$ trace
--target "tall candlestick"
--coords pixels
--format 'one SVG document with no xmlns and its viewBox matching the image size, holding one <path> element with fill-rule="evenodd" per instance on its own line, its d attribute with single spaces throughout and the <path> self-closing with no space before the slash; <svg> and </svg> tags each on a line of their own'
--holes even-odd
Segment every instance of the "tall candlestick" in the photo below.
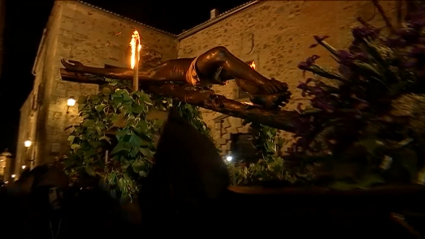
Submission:
<svg viewBox="0 0 425 239">
<path fill-rule="evenodd" d="M 133 70 L 133 91 L 138 91 L 139 89 L 138 69 L 140 58 L 140 51 L 141 49 L 140 38 L 139 34 L 137 30 L 135 30 L 132 35 L 132 38 L 130 43 L 131 49 L 131 67 Z"/>
<path fill-rule="evenodd" d="M 139 61 L 139 57 L 135 57 L 135 64 L 133 72 L 134 73 L 133 76 L 133 91 L 137 91 L 139 90 L 139 86 L 138 69 Z M 136 42 L 137 46 L 139 43 L 138 39 Z M 140 53 L 137 49 L 137 53 L 140 54 Z"/>
</svg>

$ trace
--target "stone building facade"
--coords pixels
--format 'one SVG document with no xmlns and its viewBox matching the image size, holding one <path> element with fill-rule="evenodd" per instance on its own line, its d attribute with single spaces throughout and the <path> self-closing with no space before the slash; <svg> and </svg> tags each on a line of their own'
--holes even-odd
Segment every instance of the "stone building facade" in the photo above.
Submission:
<svg viewBox="0 0 425 239">
<path fill-rule="evenodd" d="M 12 155 L 6 148 L 6 150 L 0 153 L 0 181 L 7 182 L 5 181 L 13 180 L 12 174 L 11 173 Z"/>
<path fill-rule="evenodd" d="M 331 37 L 327 41 L 335 47 L 340 49 L 348 46 L 352 41 L 350 29 L 357 24 L 356 18 L 361 17 L 380 27 L 385 25 L 379 14 L 374 9 L 372 2 L 368 1 L 261 1 L 214 24 L 192 34 L 183 34 L 178 37 L 179 42 L 178 53 L 179 57 L 186 57 L 199 55 L 206 50 L 215 46 L 221 45 L 226 47 L 234 54 L 245 61 L 255 61 L 257 71 L 268 77 L 273 77 L 278 80 L 288 83 L 290 91 L 293 93 L 292 98 L 286 108 L 290 110 L 295 108 L 299 103 L 307 103 L 301 96 L 301 91 L 296 88 L 299 82 L 303 80 L 302 72 L 297 67 L 298 63 L 315 54 L 320 55 L 319 64 L 327 66 L 333 66 L 335 62 L 324 49 L 317 47 L 310 50 L 309 46 L 314 43 L 313 35 L 327 35 Z M 203 116 L 205 120 L 213 129 L 214 137 L 224 153 L 229 153 L 231 146 L 231 134 L 245 133 L 247 128 L 241 126 L 241 120 L 231 117 L 226 117 L 219 113 L 203 109 Z M 229 98 L 244 100 L 233 81 L 225 87 L 214 87 L 216 92 Z M 381 2 L 389 17 L 395 18 L 395 1 L 382 1 Z M 283 133 L 283 137 L 289 142 L 292 138 L 290 134 Z"/>
<path fill-rule="evenodd" d="M 313 42 L 313 35 L 330 35 L 329 42 L 337 48 L 345 48 L 351 41 L 351 28 L 357 24 L 356 18 L 360 16 L 378 26 L 385 26 L 383 21 L 370 1 L 358 1 L 252 1 L 212 18 L 208 21 L 178 35 L 173 35 L 78 1 L 57 1 L 54 7 L 43 37 L 34 67 L 35 78 L 34 89 L 27 101 L 22 108 L 21 121 L 28 121 L 29 116 L 35 119 L 29 126 L 22 122 L 19 139 L 21 142 L 25 137 L 34 141 L 32 154 L 36 164 L 52 160 L 67 151 L 67 145 L 65 127 L 78 121 L 77 107 L 72 107 L 67 114 L 66 99 L 71 96 L 76 97 L 82 94 L 94 94 L 97 90 L 97 86 L 60 81 L 59 71 L 61 58 L 76 59 L 88 65 L 101 67 L 105 64 L 120 66 L 126 66 L 128 59 L 125 53 L 133 29 L 137 29 L 141 34 L 144 49 L 149 49 L 161 55 L 163 60 L 173 58 L 194 57 L 215 46 L 225 46 L 234 54 L 245 61 L 254 61 L 258 71 L 266 76 L 287 82 L 293 94 L 292 100 L 286 107 L 291 110 L 299 103 L 305 102 L 296 87 L 303 79 L 301 71 L 297 69 L 298 62 L 302 61 L 313 54 L 321 55 L 320 64 L 331 66 L 335 63 L 325 50 L 318 48 L 308 49 Z M 233 135 L 246 133 L 247 129 L 242 126 L 240 119 L 224 116 L 215 112 L 203 110 L 204 121 L 213 129 L 213 136 L 225 155 L 231 151 Z M 227 85 L 213 88 L 217 93 L 233 99 L 246 100 L 233 82 Z M 382 1 L 382 5 L 391 19 L 395 19 L 395 1 Z M 23 164 L 23 158 L 19 152 L 23 150 L 23 144 L 19 141 L 16 168 Z M 289 143 L 292 135 L 283 134 Z M 28 106 L 32 106 L 28 117 Z"/>
<path fill-rule="evenodd" d="M 136 29 L 143 34 L 143 42 L 146 48 L 156 52 L 164 59 L 177 58 L 176 39 L 174 35 L 156 29 L 78 1 L 56 1 L 47 25 L 43 34 L 33 69 L 35 77 L 33 90 L 21 108 L 21 118 L 15 168 L 15 173 L 19 175 L 22 165 L 36 165 L 51 161 L 67 152 L 68 146 L 67 138 L 70 133 L 65 128 L 79 122 L 77 106 L 68 108 L 66 100 L 70 97 L 77 99 L 81 95 L 95 94 L 99 88 L 95 85 L 81 84 L 70 82 L 62 81 L 60 75 L 61 59 L 75 59 L 95 67 L 102 67 L 106 64 L 122 67 L 128 66 L 129 62 L 126 54 L 132 31 Z M 28 149 L 23 145 L 26 140 L 32 141 L 32 145 Z"/>
</svg>

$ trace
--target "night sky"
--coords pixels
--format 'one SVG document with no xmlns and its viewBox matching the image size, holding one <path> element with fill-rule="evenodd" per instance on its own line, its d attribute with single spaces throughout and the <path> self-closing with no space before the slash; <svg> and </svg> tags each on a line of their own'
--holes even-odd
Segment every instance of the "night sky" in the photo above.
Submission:
<svg viewBox="0 0 425 239">
<path fill-rule="evenodd" d="M 31 72 L 43 30 L 47 22 L 54 0 L 6 0 L 6 23 L 4 35 L 4 60 L 3 71 L 0 81 L 0 153 L 6 148 L 15 155 L 19 123 L 19 110 L 32 88 L 34 77 Z M 223 12 L 244 3 L 249 0 L 241 0 L 213 1 L 209 0 L 201 1 L 186 0 L 180 1 L 151 1 L 145 0 L 141 1 L 131 0 L 110 1 L 100 0 L 87 0 L 87 2 L 160 29 L 177 34 L 181 33 L 184 29 L 189 29 L 209 19 L 211 9 L 216 8 Z"/>
</svg>

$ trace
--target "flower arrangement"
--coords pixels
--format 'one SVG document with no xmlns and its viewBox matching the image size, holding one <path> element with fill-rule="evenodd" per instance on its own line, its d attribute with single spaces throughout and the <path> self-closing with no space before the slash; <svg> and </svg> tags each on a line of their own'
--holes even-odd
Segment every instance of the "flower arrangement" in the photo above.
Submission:
<svg viewBox="0 0 425 239">
<path fill-rule="evenodd" d="M 417 7 L 406 15 L 405 21 L 399 29 L 395 29 L 389 22 L 379 5 L 375 2 L 390 30 L 389 36 L 382 35 L 382 29 L 372 26 L 359 17 L 360 26 L 351 29 L 354 40 L 347 50 L 337 50 L 325 41 L 329 36 L 314 36 L 315 42 L 310 47 L 323 46 L 338 64 L 336 71 L 328 70 L 316 64 L 320 56 L 314 55 L 297 65 L 302 71 L 314 73 L 312 77 L 299 84 L 298 88 L 302 90 L 303 96 L 310 97 L 310 106 L 303 110 L 299 107 L 300 117 L 294 120 L 293 124 L 297 126 L 296 141 L 289 150 L 289 156 L 284 158 L 288 168 L 299 174 L 301 169 L 308 168 L 314 172 L 316 183 L 323 183 L 339 189 L 366 188 L 375 184 L 390 183 L 424 183 L 425 173 L 424 165 L 425 153 L 424 147 L 425 129 L 424 118 L 425 110 L 425 16 L 423 8 Z"/>
</svg>

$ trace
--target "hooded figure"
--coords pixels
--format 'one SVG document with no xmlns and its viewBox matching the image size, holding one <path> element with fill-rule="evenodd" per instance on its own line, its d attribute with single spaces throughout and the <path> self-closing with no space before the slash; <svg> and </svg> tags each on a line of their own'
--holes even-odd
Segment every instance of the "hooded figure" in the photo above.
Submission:
<svg viewBox="0 0 425 239">
<path fill-rule="evenodd" d="M 165 226 L 164 224 L 171 225 L 191 223 L 197 223 L 209 215 L 219 203 L 229 184 L 229 177 L 227 168 L 216 147 L 207 136 L 202 134 L 188 122 L 180 116 L 176 109 L 172 108 L 164 125 L 162 131 L 157 147 L 157 151 L 155 155 L 155 164 L 148 176 L 147 181 L 147 186 L 141 191 L 145 194 L 140 197 L 148 201 L 140 205 L 147 205 L 142 211 L 144 223 L 150 223 Z"/>
<path fill-rule="evenodd" d="M 29 177 L 33 179 L 30 195 L 30 199 L 29 216 L 27 221 L 27 225 L 31 230 L 27 230 L 28 238 L 39 238 L 43 237 L 54 238 L 68 238 L 70 229 L 70 224 L 72 220 L 70 214 L 69 202 L 70 198 L 67 194 L 69 186 L 69 178 L 62 170 L 50 165 L 46 164 L 35 167 L 31 172 Z"/>
<path fill-rule="evenodd" d="M 50 165 L 46 164 L 39 166 L 35 167 L 31 172 L 34 178 L 32 186 L 31 194 L 34 200 L 35 206 L 39 207 L 53 214 L 57 213 L 61 213 L 64 208 L 66 201 L 65 192 L 68 191 L 69 185 L 69 179 L 63 170 L 62 170 Z"/>
<path fill-rule="evenodd" d="M 68 176 L 64 173 L 64 171 L 55 167 L 52 167 L 43 165 L 39 170 L 38 167 L 37 167 L 32 170 L 39 177 L 36 177 L 33 185 L 33 189 L 36 190 L 39 188 L 46 187 L 58 187 L 64 189 L 65 189 L 69 188 L 69 180 Z"/>
</svg>

